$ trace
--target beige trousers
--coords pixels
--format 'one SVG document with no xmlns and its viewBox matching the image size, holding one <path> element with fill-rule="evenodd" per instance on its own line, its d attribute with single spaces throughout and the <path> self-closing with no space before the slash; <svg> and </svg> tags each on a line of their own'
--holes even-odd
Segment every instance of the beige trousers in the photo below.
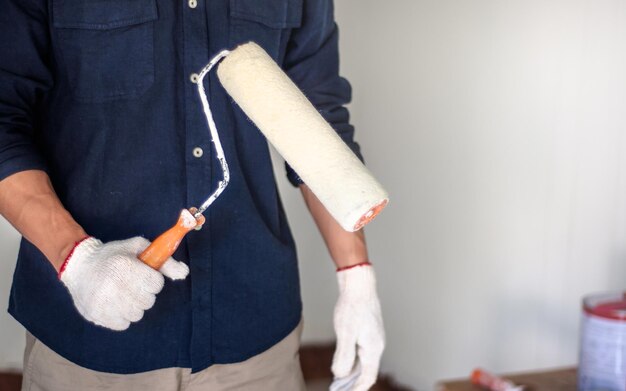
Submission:
<svg viewBox="0 0 626 391">
<path fill-rule="evenodd" d="M 305 387 L 300 366 L 298 353 L 302 326 L 302 321 L 297 328 L 280 342 L 268 350 L 241 363 L 227 364 L 216 364 L 202 371 L 192 374 L 189 368 L 169 368 L 134 374 L 124 375 L 93 371 L 76 365 L 57 354 L 27 332 L 27 344 L 24 357 L 24 373 L 22 391 L 86 391 L 99 390 L 134 391 L 215 391 L 238 390 L 262 391 L 267 390 L 296 391 L 305 391 Z"/>
</svg>

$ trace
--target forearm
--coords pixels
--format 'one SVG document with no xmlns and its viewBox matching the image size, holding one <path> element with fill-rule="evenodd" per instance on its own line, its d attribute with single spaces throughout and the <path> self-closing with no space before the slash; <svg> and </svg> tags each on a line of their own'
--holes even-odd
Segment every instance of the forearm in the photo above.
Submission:
<svg viewBox="0 0 626 391">
<path fill-rule="evenodd" d="M 323 205 L 306 185 L 301 185 L 300 188 L 306 204 L 324 240 L 332 258 L 337 268 L 342 268 L 368 261 L 367 249 L 363 230 L 352 232 L 345 231 L 330 214 Z"/>
<path fill-rule="evenodd" d="M 337 346 L 333 360 L 332 371 L 335 377 L 330 389 L 343 389 L 351 383 L 350 390 L 368 390 L 375 383 L 385 339 L 379 300 L 376 291 L 374 269 L 370 267 L 359 267 L 337 272 L 340 294 L 334 312 L 334 326 L 337 337 Z M 301 185 L 300 188 L 306 203 L 324 239 L 334 261 L 338 268 L 344 268 L 368 261 L 365 239 L 363 231 L 347 232 L 340 226 L 306 185 Z M 354 365 L 358 361 L 361 365 Z"/>
<path fill-rule="evenodd" d="M 0 214 L 6 218 L 22 235 L 32 243 L 44 254 L 54 267 L 58 271 L 65 258 L 76 242 L 88 235 L 62 205 L 55 192 L 46 173 L 36 170 L 30 170 L 14 174 L 0 181 Z"/>
</svg>

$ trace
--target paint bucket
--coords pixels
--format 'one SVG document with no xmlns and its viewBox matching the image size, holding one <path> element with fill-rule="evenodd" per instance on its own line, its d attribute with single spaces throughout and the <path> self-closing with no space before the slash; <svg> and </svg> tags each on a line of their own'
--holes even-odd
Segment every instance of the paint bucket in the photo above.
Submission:
<svg viewBox="0 0 626 391">
<path fill-rule="evenodd" d="M 588 295 L 583 300 L 583 306 L 578 377 L 578 391 L 626 391 L 626 292 Z"/>
</svg>

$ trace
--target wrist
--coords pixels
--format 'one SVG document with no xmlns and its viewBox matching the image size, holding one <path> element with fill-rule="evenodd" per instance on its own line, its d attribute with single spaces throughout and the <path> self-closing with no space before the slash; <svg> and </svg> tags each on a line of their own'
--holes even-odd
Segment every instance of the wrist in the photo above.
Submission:
<svg viewBox="0 0 626 391">
<path fill-rule="evenodd" d="M 57 272 L 59 271 L 61 266 L 76 243 L 88 236 L 81 226 L 76 222 L 68 211 L 64 209 L 54 207 L 52 201 L 42 201 L 40 204 L 32 205 L 33 209 L 38 209 L 44 211 L 39 213 L 41 224 L 37 232 L 27 232 L 23 233 L 26 238 L 38 247 L 41 252 L 45 255 Z"/>
</svg>

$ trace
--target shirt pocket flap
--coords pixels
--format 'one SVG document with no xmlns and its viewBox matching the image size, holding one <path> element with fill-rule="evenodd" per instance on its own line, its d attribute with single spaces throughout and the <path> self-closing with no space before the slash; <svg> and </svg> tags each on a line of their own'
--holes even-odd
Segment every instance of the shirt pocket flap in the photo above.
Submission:
<svg viewBox="0 0 626 391">
<path fill-rule="evenodd" d="M 288 28 L 295 28 L 301 26 L 302 12 L 302 0 L 230 0 L 230 18 L 243 19 L 260 23 L 268 27 L 277 29 Z"/>
<path fill-rule="evenodd" d="M 53 2 L 53 26 L 59 28 L 91 29 L 100 30 L 112 29 L 157 20 L 157 14 L 156 0 L 57 0 Z"/>
</svg>

